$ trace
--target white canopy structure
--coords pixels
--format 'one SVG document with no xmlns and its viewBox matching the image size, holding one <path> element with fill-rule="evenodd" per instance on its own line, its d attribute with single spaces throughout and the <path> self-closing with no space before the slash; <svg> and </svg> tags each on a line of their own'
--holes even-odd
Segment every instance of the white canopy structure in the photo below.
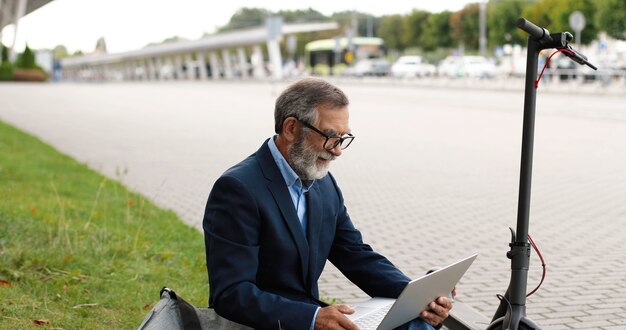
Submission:
<svg viewBox="0 0 626 330">
<path fill-rule="evenodd" d="M 51 2 L 53 0 L 0 0 L 0 37 L 3 28 L 8 25 L 15 24 L 14 34 L 12 44 L 10 46 L 12 57 L 14 53 L 15 37 L 16 37 L 19 25 L 19 20 L 24 16 L 30 13 Z"/>
<path fill-rule="evenodd" d="M 229 79 L 235 77 L 247 78 L 251 77 L 260 78 L 270 76 L 275 79 L 283 79 L 283 63 L 279 44 L 285 36 L 290 38 L 297 33 L 339 29 L 338 23 L 321 23 L 283 24 L 280 16 L 267 19 L 265 26 L 242 30 L 225 32 L 194 40 L 165 43 L 123 53 L 97 54 L 66 58 L 61 61 L 61 67 L 63 71 L 63 79 L 78 80 L 160 80 L 169 79 L 184 80 Z M 265 63 L 262 48 L 262 44 L 266 45 L 269 61 Z"/>
</svg>

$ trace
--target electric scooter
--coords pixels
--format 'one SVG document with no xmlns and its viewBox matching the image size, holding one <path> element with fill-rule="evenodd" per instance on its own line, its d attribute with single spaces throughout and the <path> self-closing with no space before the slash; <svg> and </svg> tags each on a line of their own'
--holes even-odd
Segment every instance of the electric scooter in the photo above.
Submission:
<svg viewBox="0 0 626 330">
<path fill-rule="evenodd" d="M 580 65 L 586 65 L 597 71 L 597 68 L 587 61 L 586 57 L 572 48 L 569 44 L 574 36 L 568 32 L 562 32 L 551 34 L 544 28 L 539 27 L 523 18 L 519 18 L 516 26 L 529 34 L 528 43 L 526 71 L 521 161 L 517 221 L 517 231 L 511 229 L 511 237 L 510 250 L 506 255 L 511 261 L 511 276 L 508 288 L 504 296 L 500 296 L 501 302 L 487 330 L 515 330 L 540 329 L 540 327 L 526 316 L 527 279 L 530 260 L 531 246 L 528 237 L 533 151 L 535 112 L 538 68 L 538 57 L 541 50 L 554 48 L 561 52 Z"/>
</svg>

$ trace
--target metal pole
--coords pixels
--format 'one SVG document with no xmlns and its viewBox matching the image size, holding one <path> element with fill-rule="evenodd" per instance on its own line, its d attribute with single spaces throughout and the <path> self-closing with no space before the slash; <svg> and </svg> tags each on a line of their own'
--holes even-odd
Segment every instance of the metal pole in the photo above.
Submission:
<svg viewBox="0 0 626 330">
<path fill-rule="evenodd" d="M 280 50 L 279 44 L 278 44 L 282 37 L 282 27 L 283 21 L 282 17 L 269 17 L 266 21 L 266 26 L 268 31 L 267 44 L 268 53 L 272 67 L 272 77 L 276 80 L 280 80 L 283 78 L 282 65 L 282 58 Z"/>
<path fill-rule="evenodd" d="M 17 57 L 15 51 L 14 47 L 15 47 L 19 24 L 20 19 L 24 16 L 26 11 L 28 0 L 19 0 L 19 1 L 16 8 L 15 17 L 14 23 L 15 23 L 14 35 L 10 49 L 10 54 L 9 56 L 12 61 L 15 61 L 16 57 Z"/>
<path fill-rule="evenodd" d="M 539 49 L 535 46 L 538 42 L 530 41 L 528 46 L 527 67 L 525 86 L 524 113 L 522 143 L 520 174 L 520 181 L 518 201 L 517 230 L 517 242 L 527 242 L 531 192 L 532 170 L 533 155 L 534 133 L 536 98 L 536 94 L 535 81 L 537 77 L 538 57 Z"/>
<path fill-rule="evenodd" d="M 487 41 L 486 32 L 486 8 L 487 4 L 486 1 L 482 1 L 479 5 L 480 10 L 479 11 L 479 47 L 481 56 L 486 56 Z"/>
<path fill-rule="evenodd" d="M 2 44 L 2 33 L 4 20 L 6 15 L 5 14 L 5 9 L 3 9 L 5 5 L 4 2 L 4 0 L 0 0 L 0 44 Z"/>
</svg>

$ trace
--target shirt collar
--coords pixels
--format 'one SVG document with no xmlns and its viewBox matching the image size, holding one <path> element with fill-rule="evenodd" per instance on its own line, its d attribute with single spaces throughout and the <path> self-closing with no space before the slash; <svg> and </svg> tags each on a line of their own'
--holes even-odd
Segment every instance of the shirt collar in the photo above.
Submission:
<svg viewBox="0 0 626 330">
<path fill-rule="evenodd" d="M 294 186 L 306 192 L 310 189 L 314 182 L 314 180 L 308 181 L 302 181 L 288 163 L 282 154 L 281 154 L 276 145 L 275 142 L 276 135 L 272 136 L 267 143 L 273 158 L 279 169 L 288 187 Z"/>
</svg>

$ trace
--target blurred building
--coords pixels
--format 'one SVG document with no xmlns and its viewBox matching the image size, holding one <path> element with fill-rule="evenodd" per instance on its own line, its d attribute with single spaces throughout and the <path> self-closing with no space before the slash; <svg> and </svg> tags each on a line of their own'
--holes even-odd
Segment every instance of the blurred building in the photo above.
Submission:
<svg viewBox="0 0 626 330">
<path fill-rule="evenodd" d="M 280 45 L 283 40 L 292 40 L 296 34 L 309 32 L 339 29 L 338 23 L 315 23 L 283 24 L 281 17 L 267 18 L 266 24 L 255 28 L 232 31 L 212 35 L 196 40 L 186 40 L 155 45 L 132 51 L 120 53 L 100 53 L 61 59 L 60 66 L 62 71 L 61 76 L 63 80 L 121 80 L 126 81 L 189 80 L 266 78 L 282 79 L 284 75 L 283 69 L 284 63 Z"/>
</svg>

